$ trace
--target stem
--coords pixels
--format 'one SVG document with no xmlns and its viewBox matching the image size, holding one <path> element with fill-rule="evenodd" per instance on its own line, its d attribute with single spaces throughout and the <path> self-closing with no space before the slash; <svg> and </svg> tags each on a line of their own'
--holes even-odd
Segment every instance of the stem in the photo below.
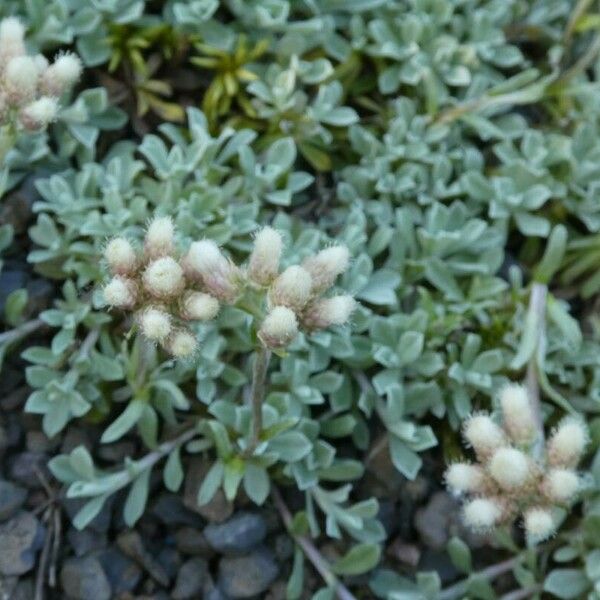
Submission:
<svg viewBox="0 0 600 600">
<path fill-rule="evenodd" d="M 537 429 L 537 438 L 533 448 L 534 457 L 541 459 L 545 440 L 543 421 L 541 410 L 539 380 L 539 367 L 543 360 L 546 349 L 546 326 L 545 317 L 548 288 L 545 284 L 534 282 L 531 291 L 528 312 L 533 315 L 538 327 L 536 345 L 528 363 L 525 382 Z"/>
<path fill-rule="evenodd" d="M 261 345 L 256 351 L 253 369 L 253 375 L 251 387 L 251 397 L 250 399 L 252 412 L 251 433 L 250 441 L 245 453 L 246 456 L 251 456 L 259 443 L 262 429 L 262 408 L 265 392 L 266 377 L 271 353 L 265 346 Z"/>
<path fill-rule="evenodd" d="M 278 489 L 273 484 L 271 487 L 271 496 L 288 532 L 323 579 L 328 586 L 332 588 L 339 600 L 356 600 L 355 596 L 341 583 L 337 577 L 332 571 L 327 561 L 308 537 L 297 533 L 293 529 L 293 518 Z"/>
<path fill-rule="evenodd" d="M 523 600 L 530 597 L 535 594 L 542 591 L 542 587 L 540 584 L 536 584 L 527 588 L 522 589 L 511 592 L 504 595 L 500 597 L 500 600 Z"/>
<path fill-rule="evenodd" d="M 40 319 L 34 319 L 26 322 L 13 329 L 0 334 L 0 345 L 13 343 L 33 333 L 45 325 L 45 322 Z"/>
<path fill-rule="evenodd" d="M 516 556 L 486 568 L 478 572 L 477 574 L 486 578 L 487 580 L 492 581 L 501 575 L 512 570 L 521 560 L 521 555 Z M 438 600 L 453 600 L 464 595 L 467 589 L 469 581 L 469 578 L 467 578 L 443 590 L 438 597 Z"/>
<path fill-rule="evenodd" d="M 145 456 L 137 462 L 137 465 L 140 469 L 140 473 L 152 467 L 160 460 L 176 448 L 186 443 L 195 437 L 198 433 L 196 426 L 195 426 L 185 431 L 174 439 L 161 444 L 153 451 Z"/>
</svg>

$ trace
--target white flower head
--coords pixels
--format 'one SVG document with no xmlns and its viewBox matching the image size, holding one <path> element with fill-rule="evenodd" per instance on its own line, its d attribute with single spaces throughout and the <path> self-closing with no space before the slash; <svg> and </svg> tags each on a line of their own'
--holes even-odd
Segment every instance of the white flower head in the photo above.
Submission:
<svg viewBox="0 0 600 600">
<path fill-rule="evenodd" d="M 265 318 L 260 328 L 258 335 L 262 342 L 269 348 L 282 348 L 288 345 L 296 336 L 298 332 L 298 322 L 295 314 L 291 309 L 281 306 L 272 308 Z"/>
<path fill-rule="evenodd" d="M 492 456 L 488 466 L 489 472 L 493 479 L 499 484 L 502 489 L 510 491 L 521 487 L 526 484 L 531 473 L 531 467 L 527 456 L 519 450 L 509 447 L 504 447 L 496 450 Z"/>
<path fill-rule="evenodd" d="M 505 444 L 506 440 L 505 435 L 501 428 L 486 414 L 475 414 L 466 420 L 464 424 L 463 431 L 464 438 L 475 451 L 479 457 L 487 457 L 495 450 Z"/>
<path fill-rule="evenodd" d="M 529 400 L 528 394 L 524 386 L 516 384 L 508 384 L 500 391 L 500 402 L 506 431 L 514 442 L 520 444 L 526 443 L 532 440 L 536 434 L 536 427 L 535 420 L 531 404 Z"/>
<path fill-rule="evenodd" d="M 173 334 L 167 339 L 166 348 L 175 358 L 183 359 L 188 358 L 196 352 L 197 348 L 197 344 L 196 337 L 189 331 L 184 329 L 180 329 L 172 333 Z"/>
<path fill-rule="evenodd" d="M 575 467 L 580 460 L 588 441 L 588 435 L 586 427 L 580 419 L 572 417 L 565 417 L 559 424 L 550 438 L 547 443 L 547 453 L 550 464 L 554 466 Z"/>
<path fill-rule="evenodd" d="M 308 257 L 303 261 L 302 266 L 311 274 L 313 285 L 312 290 L 315 295 L 324 292 L 332 286 L 339 275 L 346 271 L 348 267 L 350 259 L 350 253 L 347 247 L 342 245 L 336 245 L 325 249 L 313 256 Z"/>
<path fill-rule="evenodd" d="M 268 286 L 278 274 L 279 266 L 283 245 L 281 234 L 276 230 L 270 227 L 263 227 L 257 234 L 254 241 L 254 246 L 249 260 L 248 269 L 248 276 L 250 280 L 262 286 Z"/>
<path fill-rule="evenodd" d="M 81 61 L 78 56 L 72 53 L 65 53 L 57 56 L 53 63 L 46 68 L 42 76 L 41 86 L 45 93 L 55 96 L 60 96 L 65 92 L 73 87 L 80 77 L 82 72 L 82 66 Z"/>
<path fill-rule="evenodd" d="M 525 530 L 528 538 L 533 541 L 541 541 L 546 539 L 554 533 L 556 527 L 552 513 L 549 509 L 542 507 L 533 507 L 526 511 L 523 518 Z"/>
<path fill-rule="evenodd" d="M 116 276 L 107 283 L 103 289 L 104 300 L 111 306 L 122 308 L 131 308 L 135 305 L 136 299 L 136 290 L 134 282 L 124 277 Z"/>
<path fill-rule="evenodd" d="M 25 54 L 24 38 L 25 30 L 20 20 L 14 17 L 8 17 L 0 20 L 0 72 L 9 60 L 17 56 L 21 56 Z"/>
<path fill-rule="evenodd" d="M 150 223 L 146 231 L 144 248 L 147 256 L 155 258 L 172 254 L 174 250 L 174 225 L 172 219 L 167 216 L 165 217 L 155 217 Z"/>
<path fill-rule="evenodd" d="M 222 301 L 229 303 L 234 302 L 240 291 L 240 274 L 238 268 L 224 256 L 217 244 L 211 240 L 203 240 L 192 243 L 184 261 L 186 271 L 200 278 L 210 294 Z"/>
<path fill-rule="evenodd" d="M 454 463 L 448 467 L 445 475 L 446 483 L 451 490 L 457 493 L 473 493 L 482 491 L 485 484 L 485 475 L 481 466 L 464 463 Z"/>
<path fill-rule="evenodd" d="M 183 271 L 180 265 L 170 256 L 159 258 L 151 262 L 146 268 L 143 275 L 143 281 L 145 289 L 151 294 L 156 297 L 163 298 L 173 298 L 182 292 L 185 285 L 185 281 Z"/>
<path fill-rule="evenodd" d="M 319 299 L 309 305 L 303 315 L 303 324 L 308 330 L 323 329 L 332 326 L 343 325 L 349 321 L 351 315 L 357 306 L 357 303 L 351 295 L 339 295 L 328 298 Z"/>
<path fill-rule="evenodd" d="M 38 77 L 38 67 L 34 58 L 25 55 L 11 58 L 7 63 L 3 78 L 4 90 L 8 99 L 11 104 L 19 106 L 34 99 L 37 87 Z"/>
<path fill-rule="evenodd" d="M 139 321 L 141 330 L 144 336 L 151 341 L 162 342 L 166 339 L 171 332 L 171 316 L 163 310 L 151 307 L 143 311 L 139 316 Z"/>
<path fill-rule="evenodd" d="M 577 474 L 573 471 L 569 469 L 559 468 L 549 470 L 544 479 L 543 484 L 543 490 L 550 501 L 562 504 L 570 502 L 578 492 L 580 484 L 580 480 Z"/>
<path fill-rule="evenodd" d="M 463 507 L 463 516 L 465 524 L 473 530 L 483 531 L 488 530 L 496 526 L 501 519 L 503 514 L 501 506 L 496 499 L 488 498 L 475 498 L 465 503 Z"/>
<path fill-rule="evenodd" d="M 311 296 L 312 277 L 302 266 L 295 265 L 289 267 L 284 271 L 275 279 L 269 292 L 269 297 L 272 304 L 277 305 L 286 306 L 298 312 L 305 307 Z"/>
<path fill-rule="evenodd" d="M 184 319 L 206 321 L 215 318 L 219 311 L 219 303 L 217 299 L 210 295 L 202 292 L 188 292 L 184 298 L 182 304 L 182 315 Z"/>
<path fill-rule="evenodd" d="M 111 270 L 115 274 L 129 274 L 136 270 L 137 260 L 135 251 L 129 241 L 121 237 L 116 237 L 109 241 L 105 248 L 104 255 L 107 262 Z"/>
<path fill-rule="evenodd" d="M 43 96 L 26 105 L 21 111 L 19 115 L 19 120 L 26 129 L 33 131 L 46 128 L 52 122 L 56 119 L 58 112 L 59 106 L 58 102 L 55 98 L 47 96 Z"/>
</svg>

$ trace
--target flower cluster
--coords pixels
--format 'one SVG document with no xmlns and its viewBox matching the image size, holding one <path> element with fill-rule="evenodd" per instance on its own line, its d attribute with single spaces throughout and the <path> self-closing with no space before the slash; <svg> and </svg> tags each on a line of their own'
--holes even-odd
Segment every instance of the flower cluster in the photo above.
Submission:
<svg viewBox="0 0 600 600">
<path fill-rule="evenodd" d="M 580 479 L 575 470 L 587 443 L 587 431 L 583 423 L 574 417 L 566 417 L 559 424 L 546 443 L 544 458 L 533 456 L 537 433 L 535 417 L 525 387 L 511 383 L 501 391 L 500 398 L 502 425 L 498 424 L 488 413 L 473 414 L 464 424 L 463 435 L 466 442 L 473 449 L 477 459 L 474 464 L 460 462 L 451 465 L 446 472 L 446 482 L 452 491 L 469 496 L 463 507 L 465 524 L 476 530 L 485 530 L 512 522 L 520 516 L 528 538 L 535 543 L 552 535 L 556 527 L 556 509 L 567 507 L 575 498 L 580 486 Z"/>
<path fill-rule="evenodd" d="M 321 295 L 332 286 L 337 276 L 347 269 L 350 254 L 344 246 L 332 246 L 305 260 L 302 266 L 292 266 L 279 273 L 279 264 L 283 245 L 280 233 L 269 227 L 262 229 L 256 237 L 253 251 L 246 268 L 237 267 L 212 240 L 194 241 L 183 256 L 175 250 L 173 222 L 169 217 L 158 217 L 151 222 L 146 232 L 143 251 L 137 252 L 129 241 L 121 237 L 114 238 L 106 246 L 104 255 L 113 276 L 104 288 L 104 298 L 109 305 L 134 312 L 136 321 L 145 338 L 160 345 L 175 357 L 182 358 L 192 355 L 196 348 L 196 338 L 187 324 L 194 321 L 207 321 L 217 316 L 221 304 L 237 304 L 246 293 L 259 293 L 263 317 L 257 335 L 268 349 L 282 349 L 293 340 L 301 327 L 308 332 L 347 322 L 355 306 L 354 298 L 344 295 L 326 298 Z"/>
<path fill-rule="evenodd" d="M 42 54 L 31 56 L 27 54 L 24 42 L 24 27 L 17 18 L 9 17 L 0 21 L 0 125 L 8 124 L 16 128 L 20 127 L 30 131 L 36 131 L 44 128 L 55 119 L 58 111 L 60 96 L 74 85 L 81 75 L 82 68 L 80 60 L 76 55 L 69 53 L 59 55 L 51 65 Z"/>
</svg>

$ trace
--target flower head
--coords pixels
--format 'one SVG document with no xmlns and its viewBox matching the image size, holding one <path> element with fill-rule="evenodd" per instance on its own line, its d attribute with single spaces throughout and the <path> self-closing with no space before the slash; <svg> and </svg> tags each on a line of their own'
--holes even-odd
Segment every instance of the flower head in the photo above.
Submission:
<svg viewBox="0 0 600 600">
<path fill-rule="evenodd" d="M 37 86 L 38 74 L 38 68 L 36 62 L 32 57 L 24 55 L 11 58 L 7 63 L 3 79 L 4 87 L 4 92 L 10 103 L 14 105 L 21 105 L 34 99 Z"/>
<path fill-rule="evenodd" d="M 282 238 L 280 233 L 271 227 L 265 227 L 257 233 L 254 242 L 254 247 L 249 260 L 248 269 L 248 276 L 250 280 L 262 286 L 268 286 L 273 280 L 277 276 L 283 244 Z"/>
<path fill-rule="evenodd" d="M 140 328 L 145 337 L 152 341 L 163 342 L 171 332 L 171 316 L 163 310 L 151 307 L 143 311 L 139 317 Z"/>
<path fill-rule="evenodd" d="M 500 504 L 496 499 L 488 498 L 476 498 L 467 502 L 463 508 L 463 515 L 465 523 L 474 530 L 488 530 L 498 524 L 502 517 L 503 512 Z"/>
<path fill-rule="evenodd" d="M 11 58 L 25 54 L 24 38 L 25 30 L 21 22 L 16 17 L 8 17 L 0 20 L 0 72 Z"/>
<path fill-rule="evenodd" d="M 315 295 L 324 292 L 332 286 L 339 275 L 346 271 L 348 267 L 350 258 L 350 252 L 346 246 L 336 245 L 325 249 L 313 256 L 309 257 L 303 261 L 302 266 L 308 271 L 312 278 L 312 291 Z"/>
<path fill-rule="evenodd" d="M 126 275 L 131 273 L 136 269 L 137 263 L 137 259 L 136 254 L 132 246 L 125 238 L 118 237 L 110 240 L 105 249 L 104 256 L 110 268 L 113 273 Z"/>
<path fill-rule="evenodd" d="M 527 536 L 534 541 L 541 541 L 551 536 L 555 530 L 555 523 L 551 512 L 549 509 L 542 507 L 533 507 L 525 512 L 524 517 L 524 525 Z"/>
<path fill-rule="evenodd" d="M 505 444 L 506 438 L 501 428 L 486 414 L 477 414 L 472 416 L 465 422 L 463 431 L 465 439 L 473 448 L 480 457 L 488 456 L 498 448 Z"/>
<path fill-rule="evenodd" d="M 289 308 L 280 306 L 276 306 L 266 316 L 262 324 L 258 334 L 260 339 L 267 347 L 276 349 L 287 346 L 296 336 L 298 332 L 298 323 L 295 313 Z"/>
<path fill-rule="evenodd" d="M 561 504 L 565 504 L 572 500 L 577 493 L 580 485 L 580 481 L 578 475 L 573 471 L 569 469 L 559 468 L 549 470 L 545 477 L 542 486 L 543 491 L 550 501 Z"/>
<path fill-rule="evenodd" d="M 56 57 L 55 61 L 49 66 L 45 70 L 42 75 L 41 82 L 41 87 L 44 93 L 54 96 L 61 96 L 64 92 L 73 87 L 80 77 L 82 72 L 82 66 L 81 61 L 78 56 L 72 53 L 65 53 Z"/>
<path fill-rule="evenodd" d="M 165 256 L 150 262 L 143 274 L 143 281 L 145 289 L 152 295 L 159 298 L 173 298 L 182 292 L 185 285 L 185 281 L 183 271 L 181 267 L 171 256 Z"/>
<path fill-rule="evenodd" d="M 133 308 L 136 302 L 136 288 L 133 281 L 124 277 L 116 276 L 107 283 L 102 291 L 106 302 L 111 306 L 119 308 Z"/>
<path fill-rule="evenodd" d="M 197 348 L 197 343 L 196 338 L 189 330 L 183 329 L 179 329 L 172 333 L 172 335 L 168 338 L 166 346 L 170 353 L 176 358 L 184 359 L 189 357 L 194 354 Z"/>
<path fill-rule="evenodd" d="M 43 96 L 38 99 L 30 103 L 23 108 L 19 115 L 19 119 L 22 125 L 27 129 L 33 131 L 45 128 L 56 119 L 58 113 L 59 105 L 55 97 Z"/>
<path fill-rule="evenodd" d="M 294 265 L 289 267 L 274 280 L 269 292 L 269 298 L 273 305 L 287 306 L 297 312 L 304 308 L 310 298 L 311 294 L 312 279 L 309 273 L 302 266 Z"/>
<path fill-rule="evenodd" d="M 586 426 L 579 419 L 571 417 L 567 417 L 560 423 L 547 443 L 547 452 L 549 461 L 551 465 L 569 467 L 575 466 L 579 461 L 587 445 L 588 437 Z"/>
<path fill-rule="evenodd" d="M 527 456 L 519 450 L 509 447 L 504 447 L 496 450 L 492 456 L 488 466 L 489 472 L 493 479 L 505 490 L 511 490 L 523 486 L 528 480 L 530 473 L 530 465 Z"/>
<path fill-rule="evenodd" d="M 532 408 L 528 396 L 526 389 L 522 385 L 514 384 L 509 384 L 502 389 L 500 395 L 500 400 L 504 421 L 506 431 L 514 442 L 520 444 L 526 443 L 530 441 L 535 437 L 536 431 L 536 426 Z"/>
<path fill-rule="evenodd" d="M 485 485 L 485 475 L 483 469 L 479 466 L 466 463 L 454 463 L 448 467 L 445 477 L 447 485 L 456 493 L 473 493 L 482 491 Z"/>
<path fill-rule="evenodd" d="M 174 226 L 171 217 L 155 217 L 150 223 L 146 232 L 144 249 L 147 256 L 151 258 L 156 258 L 172 254 L 174 250 Z"/>
<path fill-rule="evenodd" d="M 311 303 L 306 309 L 302 316 L 303 324 L 308 330 L 323 329 L 332 326 L 345 324 L 349 319 L 357 304 L 353 297 L 349 295 L 341 295 L 328 298 L 322 298 Z"/>
<path fill-rule="evenodd" d="M 219 310 L 219 303 L 217 299 L 210 295 L 202 292 L 188 292 L 184 297 L 182 304 L 182 314 L 183 318 L 192 320 L 207 321 L 215 318 Z"/>
</svg>

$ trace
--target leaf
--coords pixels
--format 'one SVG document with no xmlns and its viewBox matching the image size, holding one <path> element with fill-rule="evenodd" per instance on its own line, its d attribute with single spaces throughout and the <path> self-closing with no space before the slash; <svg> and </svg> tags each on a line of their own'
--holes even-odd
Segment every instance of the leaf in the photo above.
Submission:
<svg viewBox="0 0 600 600">
<path fill-rule="evenodd" d="M 224 472 L 224 465 L 222 461 L 218 460 L 211 467 L 204 478 L 198 492 L 197 502 L 200 507 L 210 502 L 221 485 Z"/>
<path fill-rule="evenodd" d="M 301 597 L 304 586 L 304 554 L 301 548 L 297 544 L 294 549 L 294 556 L 292 570 L 286 588 L 286 600 L 297 600 Z"/>
<path fill-rule="evenodd" d="M 92 499 L 83 506 L 78 512 L 73 519 L 73 524 L 76 529 L 81 530 L 85 528 L 98 514 L 102 508 L 109 495 L 110 494 L 104 494 Z"/>
<path fill-rule="evenodd" d="M 464 573 L 469 574 L 472 568 L 471 553 L 469 547 L 458 537 L 455 536 L 450 539 L 447 546 L 447 550 L 451 560 L 455 567 Z"/>
<path fill-rule="evenodd" d="M 149 492 L 150 476 L 153 468 L 148 468 L 137 477 L 132 485 L 123 510 L 123 514 L 125 522 L 129 527 L 133 526 L 143 514 L 147 501 Z"/>
<path fill-rule="evenodd" d="M 26 289 L 18 289 L 12 291 L 7 297 L 5 301 L 5 318 L 7 323 L 12 326 L 17 326 L 23 317 L 23 312 L 26 307 L 28 300 L 28 294 Z"/>
<path fill-rule="evenodd" d="M 249 498 L 258 505 L 262 505 L 268 496 L 270 489 L 270 482 L 268 474 L 265 468 L 256 465 L 251 463 L 247 463 L 245 469 L 243 480 L 244 489 Z"/>
<path fill-rule="evenodd" d="M 295 462 L 305 457 L 312 450 L 312 444 L 308 438 L 302 433 L 298 431 L 289 431 L 283 433 L 269 441 L 269 450 L 279 456 L 279 459 L 285 462 Z"/>
<path fill-rule="evenodd" d="M 111 443 L 119 439 L 135 425 L 141 416 L 144 410 L 144 402 L 137 400 L 132 400 L 118 418 L 106 429 L 101 438 L 101 443 Z"/>
<path fill-rule="evenodd" d="M 381 549 L 379 545 L 373 544 L 357 544 L 347 553 L 332 565 L 333 572 L 339 575 L 360 575 L 372 569 L 378 564 L 381 553 Z"/>
<path fill-rule="evenodd" d="M 572 600 L 583 598 L 590 585 L 583 571 L 576 569 L 556 569 L 551 571 L 544 581 L 544 590 L 563 600 Z"/>
<path fill-rule="evenodd" d="M 165 485 L 170 491 L 175 492 L 179 489 L 183 481 L 184 474 L 180 456 L 180 447 L 176 447 L 169 455 L 168 459 L 167 459 L 163 473 L 163 477 Z"/>
</svg>

